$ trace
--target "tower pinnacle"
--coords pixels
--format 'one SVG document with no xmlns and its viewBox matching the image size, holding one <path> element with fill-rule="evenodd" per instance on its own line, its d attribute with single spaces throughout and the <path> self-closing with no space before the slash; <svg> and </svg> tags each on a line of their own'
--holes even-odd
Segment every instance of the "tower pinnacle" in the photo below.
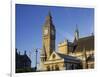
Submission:
<svg viewBox="0 0 100 77">
<path fill-rule="evenodd" d="M 49 11 L 47 16 L 46 19 L 46 20 L 51 21 L 52 19 L 51 12 Z"/>
<path fill-rule="evenodd" d="M 51 13 L 49 9 L 48 15 L 51 16 Z"/>
<path fill-rule="evenodd" d="M 74 42 L 76 39 L 76 42 L 79 38 L 79 32 L 77 24 L 76 25 L 75 34 L 74 38 Z"/>
</svg>

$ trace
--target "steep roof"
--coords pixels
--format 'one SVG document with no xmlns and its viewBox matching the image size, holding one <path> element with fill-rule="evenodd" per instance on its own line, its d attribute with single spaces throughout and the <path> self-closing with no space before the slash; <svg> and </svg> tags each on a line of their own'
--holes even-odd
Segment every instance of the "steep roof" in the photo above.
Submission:
<svg viewBox="0 0 100 77">
<path fill-rule="evenodd" d="M 51 13 L 49 10 L 47 17 L 46 15 L 46 19 L 44 25 L 46 27 L 50 26 L 54 28 L 56 27 L 53 25 L 53 23 Z"/>
<path fill-rule="evenodd" d="M 67 55 L 62 54 L 57 52 L 53 52 L 50 57 L 49 60 L 46 61 L 45 64 L 58 62 L 60 61 L 69 62 L 76 63 L 80 63 L 82 61 L 76 57 Z"/>
<path fill-rule="evenodd" d="M 94 36 L 93 35 L 91 36 L 81 38 L 80 37 L 76 43 L 76 46 L 75 51 L 83 51 L 85 47 L 85 50 L 90 51 L 90 50 L 94 50 Z"/>
</svg>

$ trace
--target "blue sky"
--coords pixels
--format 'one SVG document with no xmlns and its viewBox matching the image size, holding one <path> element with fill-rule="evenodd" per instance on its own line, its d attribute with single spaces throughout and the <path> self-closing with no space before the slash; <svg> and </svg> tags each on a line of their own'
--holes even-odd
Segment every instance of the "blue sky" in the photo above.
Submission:
<svg viewBox="0 0 100 77">
<path fill-rule="evenodd" d="M 80 8 L 64 7 L 47 6 L 30 5 L 20 4 L 16 4 L 16 20 L 15 18 L 16 24 L 16 49 L 17 47 L 19 51 L 23 54 L 26 49 L 28 55 L 32 54 L 31 55 L 30 57 L 32 61 L 32 67 L 34 67 L 35 63 L 35 56 L 34 49 L 37 48 L 42 48 L 42 28 L 45 22 L 46 16 L 47 16 L 49 11 L 50 11 L 53 18 L 53 22 L 56 28 L 56 47 L 57 45 L 57 44 L 65 39 L 67 39 L 71 41 L 72 41 L 74 37 L 74 32 L 76 27 L 76 23 L 78 26 L 80 37 L 88 36 L 92 34 L 90 33 L 94 33 L 94 9 L 92 8 Z M 39 59 L 39 53 L 38 55 L 38 61 Z"/>
</svg>

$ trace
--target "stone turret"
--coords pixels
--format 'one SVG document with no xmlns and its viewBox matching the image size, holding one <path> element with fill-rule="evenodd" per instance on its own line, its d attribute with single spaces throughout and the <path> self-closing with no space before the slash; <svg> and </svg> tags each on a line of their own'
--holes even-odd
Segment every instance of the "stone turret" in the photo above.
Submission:
<svg viewBox="0 0 100 77">
<path fill-rule="evenodd" d="M 87 56 L 85 48 L 83 50 L 83 62 L 82 60 L 83 64 L 82 62 L 83 66 L 83 69 L 87 69 Z"/>
</svg>

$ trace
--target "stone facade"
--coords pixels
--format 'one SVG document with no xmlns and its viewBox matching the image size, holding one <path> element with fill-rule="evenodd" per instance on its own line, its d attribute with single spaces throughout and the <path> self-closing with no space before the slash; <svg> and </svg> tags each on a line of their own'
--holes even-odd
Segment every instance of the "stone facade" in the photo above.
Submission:
<svg viewBox="0 0 100 77">
<path fill-rule="evenodd" d="M 68 54 L 69 49 L 68 46 L 68 40 L 64 40 L 64 41 L 58 44 L 58 52 L 64 54 Z"/>
<path fill-rule="evenodd" d="M 43 32 L 42 37 L 43 47 L 41 53 L 41 57 L 40 55 L 41 59 L 40 66 L 40 71 L 47 71 L 62 70 L 68 70 L 79 69 L 83 69 L 94 68 L 94 35 L 93 35 L 86 37 L 80 38 L 79 35 L 78 27 L 76 26 L 75 34 L 74 38 L 75 37 L 73 42 L 67 41 L 69 40 L 64 40 L 64 41 L 58 44 L 58 47 L 56 51 L 55 50 L 55 46 L 56 34 L 56 30 L 54 25 L 53 24 L 52 17 L 49 11 L 49 15 L 46 17 L 46 21 L 43 27 Z"/>
</svg>

